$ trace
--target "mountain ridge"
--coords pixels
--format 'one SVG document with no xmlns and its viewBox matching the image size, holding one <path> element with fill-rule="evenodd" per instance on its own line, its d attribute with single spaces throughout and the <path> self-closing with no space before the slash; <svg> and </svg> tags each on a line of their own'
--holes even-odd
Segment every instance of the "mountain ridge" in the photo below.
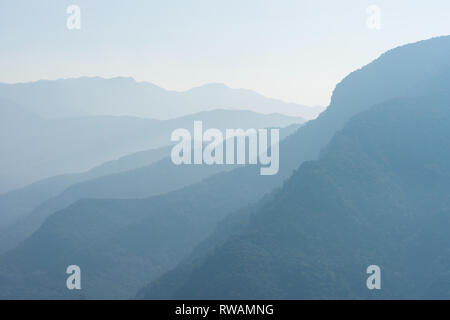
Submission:
<svg viewBox="0 0 450 320">
<path fill-rule="evenodd" d="M 98 278 L 108 269 L 108 261 L 118 262 L 115 274 L 107 273 L 115 281 L 136 281 L 131 272 L 119 277 L 120 268 L 127 271 L 140 264 L 135 259 L 127 255 L 132 250 L 138 251 L 141 259 L 146 252 L 145 258 L 161 261 L 162 256 L 153 256 L 151 251 L 145 251 L 145 246 L 157 250 L 159 244 L 171 244 L 181 251 L 170 257 L 170 263 L 142 271 L 151 283 L 150 270 L 155 278 L 174 266 L 192 250 L 189 246 L 194 246 L 204 240 L 218 221 L 243 210 L 269 193 L 269 199 L 273 199 L 272 190 L 280 190 L 285 179 L 290 177 L 301 164 L 319 170 L 311 161 L 316 159 L 323 148 L 329 144 L 335 134 L 344 127 L 352 117 L 379 103 L 405 94 L 415 98 L 417 85 L 424 83 L 431 70 L 433 78 L 449 67 L 450 37 L 439 39 L 437 47 L 425 45 L 425 53 L 422 43 L 410 46 L 408 52 L 391 59 L 383 59 L 377 61 L 378 68 L 365 67 L 358 74 L 344 79 L 336 90 L 330 107 L 315 120 L 308 122 L 280 144 L 280 170 L 277 176 L 262 177 L 252 168 L 241 168 L 213 176 L 197 184 L 185 188 L 181 191 L 152 198 L 144 205 L 142 200 L 84 201 L 55 214 L 21 247 L 9 252 L 0 265 L 1 282 L 16 281 L 23 283 L 12 289 L 25 290 L 38 295 L 49 282 L 47 278 L 35 278 L 36 272 L 55 272 L 63 267 L 68 260 L 68 255 L 77 246 L 64 235 L 87 231 L 82 226 L 90 226 L 88 219 L 105 220 L 105 229 L 95 220 L 98 229 L 95 240 L 102 244 L 102 249 L 108 248 L 111 231 L 117 217 L 123 217 L 131 210 L 138 216 L 150 212 L 153 219 L 150 224 L 139 224 L 117 235 L 108 250 L 99 250 L 103 257 L 96 257 L 86 248 L 75 251 L 79 258 L 85 253 L 83 262 L 91 265 L 86 269 L 94 268 Z M 103 288 L 94 285 L 93 297 L 103 294 L 112 295 L 122 293 L 120 284 L 115 287 L 102 282 Z M 180 235 L 186 235 L 184 225 L 195 226 L 198 222 L 205 228 L 198 234 L 198 229 L 188 229 L 196 238 L 187 247 Z M 243 256 L 258 262 L 266 251 L 252 251 L 255 246 L 250 242 L 246 242 L 250 245 L 242 249 Z M 289 195 L 299 201 L 313 201 L 320 198 L 309 185 L 301 185 L 312 197 L 300 198 Z M 336 192 L 335 186 L 327 183 L 329 174 L 316 181 L 324 190 Z M 39 257 L 32 256 L 30 252 L 39 252 L 58 261 L 50 267 Z M 171 225 L 163 235 L 153 227 L 159 223 Z M 274 219 L 274 226 L 290 229 L 289 223 L 283 224 Z M 349 203 L 336 196 L 332 204 Z M 288 264 L 290 273 L 294 274 L 296 264 Z M 58 247 L 45 247 L 48 242 L 62 245 Z M 402 70 L 417 69 L 401 77 Z M 230 255 L 240 243 L 229 246 Z M 56 289 L 63 280 L 62 275 L 55 283 Z M 264 284 L 273 285 L 273 278 L 268 278 Z M 15 268 L 22 274 L 9 276 Z M 110 220 L 108 214 L 113 208 L 117 208 Z M 440 83 L 440 89 L 448 88 L 448 83 Z M 73 223 L 75 229 L 65 230 Z M 274 232 L 268 232 L 265 237 L 272 236 Z M 204 225 L 205 219 L 209 219 L 210 224 Z M 266 268 L 267 264 L 262 263 L 260 268 Z M 117 247 L 120 243 L 128 247 Z M 411 59 L 403 58 L 406 53 Z M 225 258 L 222 266 L 227 266 Z M 349 289 L 345 284 L 343 290 Z M 290 233 L 282 233 L 289 237 Z M 35 239 L 41 239 L 40 244 Z M 239 215 L 236 219 L 241 222 Z"/>
<path fill-rule="evenodd" d="M 109 160 L 118 158 L 134 152 L 171 145 L 170 136 L 173 130 L 183 127 L 192 127 L 194 120 L 203 120 L 205 127 L 223 128 L 248 127 L 262 128 L 269 126 L 278 126 L 282 127 L 295 123 L 303 123 L 304 119 L 277 114 L 269 115 L 259 114 L 251 111 L 235 110 L 210 110 L 169 120 L 158 120 L 133 117 L 107 116 L 90 116 L 66 117 L 58 119 L 48 119 L 32 117 L 25 115 L 8 120 L 3 115 L 12 116 L 11 112 L 16 111 L 23 114 L 22 110 L 15 110 L 14 106 L 10 108 L 0 102 L 0 115 L 5 124 L 1 126 L 0 147 L 3 156 L 0 160 L 0 193 L 4 193 L 44 178 L 60 174 L 81 172 L 86 171 Z"/>
<path fill-rule="evenodd" d="M 137 297 L 148 299 L 390 299 L 444 298 L 450 297 L 450 291 L 445 286 L 450 258 L 448 230 L 449 225 L 450 153 L 444 146 L 450 136 L 450 98 L 433 96 L 425 98 L 406 98 L 389 100 L 357 115 L 338 133 L 316 161 L 305 162 L 280 188 L 241 214 L 244 218 L 227 222 L 201 244 L 174 269 L 168 272 L 139 292 Z M 364 270 L 373 263 L 382 267 L 383 289 L 371 291 L 365 287 L 367 275 Z"/>
<path fill-rule="evenodd" d="M 252 90 L 239 88 L 235 89 L 219 83 L 207 84 L 183 91 L 167 90 L 145 81 L 137 81 L 130 77 L 116 77 L 112 78 L 92 77 L 81 77 L 52 80 L 43 80 L 14 84 L 0 83 L 0 97 L 7 98 L 20 104 L 31 106 L 36 113 L 46 118 L 81 115 L 110 115 L 125 116 L 125 115 L 166 120 L 198 112 L 221 108 L 233 110 L 249 110 L 264 114 L 277 112 L 290 116 L 302 117 L 309 120 L 314 118 L 325 109 L 321 107 L 310 107 L 266 97 Z"/>
</svg>

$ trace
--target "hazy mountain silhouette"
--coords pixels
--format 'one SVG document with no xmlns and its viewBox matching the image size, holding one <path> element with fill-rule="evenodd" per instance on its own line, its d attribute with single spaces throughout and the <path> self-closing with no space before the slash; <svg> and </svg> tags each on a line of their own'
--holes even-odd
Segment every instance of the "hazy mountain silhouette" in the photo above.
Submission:
<svg viewBox="0 0 450 320">
<path fill-rule="evenodd" d="M 154 149 L 138 152 L 118 159 L 107 162 L 86 172 L 75 174 L 68 174 L 56 176 L 42 180 L 22 188 L 0 195 L 0 232 L 1 230 L 0 239 L 4 235 L 3 232 L 13 223 L 27 215 L 35 208 L 44 201 L 56 196 L 70 186 L 84 181 L 107 175 L 126 171 L 146 166 L 163 158 L 170 154 L 171 146 Z M 4 242 L 0 241 L 0 248 L 4 246 Z"/>
<path fill-rule="evenodd" d="M 260 113 L 279 113 L 309 119 L 315 118 L 324 109 L 320 107 L 309 107 L 292 103 L 286 103 L 282 101 L 265 97 L 251 90 L 239 89 L 232 89 L 223 84 L 213 83 L 182 92 L 169 91 L 147 82 L 137 82 L 133 79 L 120 77 L 110 79 L 85 77 L 81 78 L 54 80 L 43 80 L 30 83 L 8 84 L 0 84 L 0 96 L 30 107 L 37 114 L 47 118 L 72 116 L 103 115 L 129 116 L 160 119 L 169 119 L 194 113 L 216 109 L 232 109 L 249 110 Z"/>
<path fill-rule="evenodd" d="M 281 188 L 241 215 L 242 219 L 230 218 L 187 259 L 176 268 L 140 292 L 139 298 L 160 299 L 352 299 L 383 298 L 406 299 L 428 298 L 449 299 L 450 235 L 450 148 L 446 147 L 450 136 L 450 100 L 448 95 L 424 98 L 398 99 L 387 102 L 357 116 L 337 134 L 318 160 L 303 164 Z M 366 289 L 366 267 L 375 264 L 382 268 L 382 291 Z"/>
<path fill-rule="evenodd" d="M 400 47 L 389 51 L 373 62 L 365 67 L 352 73 L 337 85 L 333 95 L 330 107 L 316 120 L 309 122 L 286 140 L 282 147 L 291 151 L 288 156 L 281 157 L 280 172 L 281 176 L 296 166 L 307 160 L 313 160 L 318 156 L 319 152 L 330 140 L 333 134 L 338 130 L 354 115 L 382 101 L 391 99 L 397 96 L 416 96 L 426 94 L 441 94 L 448 95 L 448 88 L 450 84 L 449 61 L 446 57 L 450 54 L 450 37 L 441 37 Z M 237 222 L 230 226 L 225 225 L 224 229 L 228 231 L 240 229 L 236 226 L 245 225 L 246 215 L 234 214 L 229 219 Z M 226 232 L 217 238 L 227 238 Z M 274 186 L 279 185 L 277 181 L 272 181 Z M 211 244 L 215 242 L 210 239 L 206 242 Z M 427 105 L 423 105 L 424 111 L 425 113 Z M 262 187 L 260 181 L 257 187 Z M 162 291 L 160 296 L 164 296 Z"/>
<path fill-rule="evenodd" d="M 81 198 L 109 198 L 113 199 L 142 198 L 152 195 L 166 193 L 200 181 L 209 176 L 225 170 L 230 170 L 238 166 L 232 165 L 197 166 L 175 166 L 169 158 L 171 147 L 163 147 L 161 148 L 135 153 L 107 163 L 81 174 L 62 175 L 43 180 L 28 186 L 0 196 L 0 254 L 14 247 L 34 232 L 50 214 L 62 209 Z M 284 139 L 301 125 L 295 124 L 281 129 L 280 139 Z M 215 116 L 207 112 L 192 117 L 204 119 L 206 124 L 214 120 Z M 277 123 L 276 116 L 273 123 Z"/>
<path fill-rule="evenodd" d="M 215 172 L 222 171 L 234 166 L 174 166 L 167 158 L 150 166 L 118 174 L 105 176 L 72 186 L 59 196 L 46 202 L 32 213 L 25 221 L 27 227 L 46 216 L 51 215 L 36 232 L 12 251 L 3 255 L 5 264 L 0 267 L 0 283 L 4 283 L 8 288 L 0 297 L 15 297 L 26 296 L 31 298 L 42 297 L 57 298 L 60 293 L 64 297 L 71 297 L 58 289 L 60 276 L 50 271 L 67 262 L 67 256 L 85 261 L 92 270 L 91 286 L 85 288 L 88 297 L 109 298 L 126 298 L 132 296 L 142 285 L 142 281 L 149 281 L 172 266 L 212 230 L 215 224 L 228 210 L 236 209 L 252 202 L 262 193 L 261 189 L 246 189 L 244 184 L 239 188 L 228 187 L 237 179 L 256 179 L 251 170 L 243 173 L 235 169 L 227 175 L 219 173 L 192 186 L 165 194 L 139 200 L 83 199 L 52 215 L 50 214 L 83 196 L 79 194 L 87 192 L 91 198 L 99 194 L 117 197 L 136 197 L 145 194 L 166 192 L 170 188 L 175 189 L 185 185 L 188 180 L 192 182 Z M 24 253 L 42 249 L 43 256 L 37 257 L 34 253 L 30 256 L 25 268 L 10 277 L 13 266 Z M 295 130 L 295 125 L 281 130 L 281 138 Z M 106 274 L 101 272 L 110 262 L 115 265 Z M 35 279 L 33 270 L 41 270 L 43 276 Z M 121 278 L 120 273 L 127 269 L 131 277 Z M 118 253 L 118 249 L 121 253 L 118 257 L 120 261 L 109 262 Z M 101 246 L 101 251 L 105 254 L 96 255 L 96 246 Z M 61 250 L 48 246 L 55 243 Z M 42 285 L 41 289 L 35 291 L 34 286 Z M 50 254 L 54 257 L 49 261 L 46 254 Z M 34 284 L 26 284 L 26 277 Z M 144 243 L 149 244 L 150 250 L 145 248 Z M 27 275 L 23 277 L 19 275 L 22 271 Z"/>
<path fill-rule="evenodd" d="M 60 193 L 43 201 L 25 212 L 20 216 L 11 217 L 15 223 L 6 225 L 0 236 L 0 253 L 12 248 L 25 239 L 33 232 L 39 228 L 42 223 L 49 215 L 66 207 L 80 199 L 86 199 L 107 198 L 114 199 L 143 198 L 152 195 L 166 193 L 200 181 L 209 176 L 222 171 L 231 169 L 236 166 L 229 165 L 197 166 L 175 166 L 169 158 L 165 158 L 152 165 L 119 173 L 102 176 L 73 184 Z M 10 212 L 10 207 L 6 207 L 4 212 Z M 17 202 L 12 204 L 17 206 Z"/>
<path fill-rule="evenodd" d="M 85 117 L 62 118 L 49 120 L 26 114 L 25 108 L 14 108 L 8 103 L 0 102 L 0 113 L 3 123 L 0 141 L 0 150 L 2 154 L 0 161 L 0 192 L 6 192 L 26 185 L 41 179 L 61 174 L 85 171 L 104 162 L 124 156 L 135 152 L 168 145 L 172 131 L 178 128 L 188 128 L 192 130 L 194 120 L 203 120 L 205 128 L 249 128 L 282 127 L 295 123 L 302 123 L 303 119 L 285 116 L 278 114 L 263 115 L 248 111 L 214 110 L 165 121 L 128 117 L 97 116 Z"/>
<path fill-rule="evenodd" d="M 22 244 L 2 257 L 0 264 L 1 281 L 7 289 L 2 293 L 4 297 L 71 297 L 64 287 L 65 275 L 61 270 L 76 260 L 81 267 L 86 269 L 88 297 L 123 297 L 144 281 L 149 282 L 177 264 L 193 247 L 206 238 L 218 221 L 235 212 L 247 212 L 246 206 L 261 199 L 264 194 L 282 186 L 283 181 L 305 161 L 315 159 L 337 131 L 343 128 L 350 118 L 376 104 L 398 96 L 413 96 L 428 89 L 438 90 L 430 82 L 448 89 L 448 84 L 434 80 L 449 69 L 450 38 L 442 37 L 409 45 L 391 50 L 369 65 L 351 74 L 336 87 L 330 107 L 315 120 L 309 122 L 280 144 L 280 172 L 274 176 L 260 176 L 257 169 L 249 166 L 218 174 L 182 190 L 141 200 L 83 200 L 51 216 L 42 227 Z M 245 226 L 245 219 L 241 220 L 238 214 L 238 223 Z M 252 248 L 245 252 L 251 259 Z"/>
</svg>

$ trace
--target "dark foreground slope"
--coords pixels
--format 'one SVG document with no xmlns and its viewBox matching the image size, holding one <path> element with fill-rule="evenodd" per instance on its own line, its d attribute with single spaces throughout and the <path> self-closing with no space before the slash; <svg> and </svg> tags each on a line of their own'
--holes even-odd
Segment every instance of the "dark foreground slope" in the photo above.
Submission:
<svg viewBox="0 0 450 320">
<path fill-rule="evenodd" d="M 277 191 L 257 205 L 240 215 L 248 218 L 227 222 L 187 259 L 176 268 L 141 291 L 137 297 L 151 299 L 167 298 L 172 299 L 299 299 L 372 298 L 450 298 L 450 160 L 450 98 L 433 96 L 429 98 L 394 100 L 375 107 L 371 110 L 355 117 L 333 140 L 317 161 L 307 162 Z M 382 290 L 369 291 L 366 287 L 366 268 L 372 264 L 379 265 L 382 271 Z"/>
</svg>

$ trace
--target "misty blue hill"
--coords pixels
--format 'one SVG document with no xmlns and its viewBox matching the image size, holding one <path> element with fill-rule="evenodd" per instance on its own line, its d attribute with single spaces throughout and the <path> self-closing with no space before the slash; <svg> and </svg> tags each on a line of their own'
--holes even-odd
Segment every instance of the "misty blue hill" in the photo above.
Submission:
<svg viewBox="0 0 450 320">
<path fill-rule="evenodd" d="M 450 299 L 450 234 L 450 149 L 447 144 L 450 137 L 450 99 L 448 95 L 423 98 L 393 99 L 355 117 L 336 135 L 317 161 L 306 162 L 284 183 L 283 187 L 240 215 L 241 220 L 232 216 L 210 237 L 176 268 L 139 292 L 138 298 L 157 299 L 445 299 Z M 366 267 L 374 264 L 380 266 L 382 273 L 382 289 L 370 291 L 366 287 Z"/>
<path fill-rule="evenodd" d="M 56 176 L 38 181 L 25 187 L 0 195 L 0 235 L 1 239 L 9 226 L 29 213 L 44 201 L 56 196 L 70 186 L 80 182 L 111 174 L 122 172 L 146 166 L 163 158 L 170 154 L 171 146 L 147 150 L 128 155 L 116 160 L 109 161 L 86 172 L 75 174 L 68 174 Z M 0 247 L 3 247 L 5 241 L 0 241 Z"/>
<path fill-rule="evenodd" d="M 0 196 L 0 254 L 14 247 L 34 232 L 49 215 L 61 209 L 82 198 L 110 198 L 114 199 L 137 198 L 142 198 L 175 190 L 200 181 L 209 176 L 225 170 L 230 170 L 237 166 L 229 165 L 199 166 L 180 166 L 174 165 L 169 157 L 171 146 L 135 153 L 107 163 L 81 174 L 62 175 L 43 180 L 26 187 L 8 193 Z M 225 119 L 229 111 L 217 111 L 217 115 L 207 112 L 190 116 L 188 121 L 194 121 L 194 119 L 203 119 L 204 124 L 212 123 L 221 113 Z M 294 124 L 281 129 L 280 140 L 284 138 L 296 130 L 300 125 Z M 282 123 L 283 116 L 272 115 L 272 123 Z M 238 123 L 247 120 L 242 118 Z"/>
<path fill-rule="evenodd" d="M 84 77 L 80 78 L 53 80 L 43 80 L 29 83 L 9 84 L 0 84 L 0 97 L 14 101 L 20 104 L 30 106 L 35 113 L 46 118 L 94 115 L 107 115 L 143 117 L 163 120 L 215 109 L 233 109 L 248 110 L 266 114 L 275 112 L 307 119 L 315 118 L 324 109 L 320 107 L 311 107 L 282 101 L 265 97 L 253 91 L 244 89 L 233 89 L 218 83 L 209 84 L 181 92 L 166 90 L 148 82 L 137 82 L 131 78 L 118 77 L 110 79 Z"/>
<path fill-rule="evenodd" d="M 330 140 L 334 133 L 344 126 L 350 117 L 378 103 L 400 96 L 418 96 L 428 94 L 439 94 L 447 97 L 450 83 L 449 60 L 446 58 L 450 52 L 450 37 L 441 37 L 400 47 L 389 51 L 367 66 L 354 72 L 344 79 L 335 89 L 330 106 L 317 120 L 311 121 L 297 131 L 297 133 L 289 137 L 281 147 L 290 150 L 290 157 L 281 157 L 280 174 L 283 175 L 283 170 L 290 169 L 307 160 L 313 160 L 318 156 L 320 151 Z M 217 238 L 226 238 L 228 233 L 232 233 L 240 225 L 245 225 L 245 221 L 248 217 L 240 212 L 230 215 L 232 226 L 225 225 L 226 232 L 222 232 Z M 166 297 L 171 295 L 169 290 L 160 294 L 149 295 L 149 297 Z M 202 245 L 208 248 L 214 241 L 209 239 Z M 272 186 L 281 186 L 275 182 Z M 427 105 L 422 106 L 426 112 Z"/>
<path fill-rule="evenodd" d="M 262 193 L 260 189 L 246 189 L 245 184 L 236 189 L 228 187 L 239 178 L 249 180 L 257 178 L 252 171 L 247 171 L 245 178 L 239 170 L 233 170 L 227 175 L 218 172 L 231 169 L 236 166 L 174 166 L 169 159 L 164 159 L 147 167 L 94 179 L 71 186 L 60 195 L 46 202 L 29 215 L 22 224 L 12 230 L 16 233 L 6 240 L 17 242 L 17 235 L 23 236 L 23 232 L 30 233 L 30 226 L 36 230 L 43 219 L 47 218 L 39 229 L 22 243 L 2 256 L 0 266 L 0 283 L 8 288 L 0 297 L 59 298 L 79 298 L 75 295 L 67 295 L 59 286 L 60 276 L 50 271 L 67 262 L 68 256 L 74 254 L 73 259 L 80 259 L 92 271 L 91 286 L 86 287 L 83 294 L 91 298 L 129 298 L 146 282 L 153 279 L 163 271 L 170 268 L 212 230 L 218 220 L 224 217 L 225 213 L 253 202 Z M 36 251 L 39 247 L 53 258 L 38 258 L 34 253 L 23 262 L 27 267 L 16 272 L 12 266 L 27 252 Z M 181 189 L 167 193 L 142 199 L 91 199 L 98 196 L 106 196 L 118 198 L 135 197 L 166 192 L 171 189 Z M 291 126 L 280 131 L 280 137 L 284 138 L 299 126 Z M 207 178 L 189 187 L 181 187 L 206 177 Z M 49 247 L 50 242 L 56 244 L 61 250 Z M 125 270 L 129 275 L 122 279 L 121 272 Z M 36 278 L 33 270 L 43 275 Z M 81 199 L 86 192 L 90 199 Z M 104 254 L 98 255 L 95 250 L 101 250 Z M 103 275 L 104 267 L 110 271 Z M 145 249 L 144 243 L 152 244 Z"/>
<path fill-rule="evenodd" d="M 125 297 L 145 282 L 149 283 L 175 266 L 197 245 L 210 234 L 219 221 L 228 217 L 244 228 L 250 206 L 278 187 L 305 161 L 317 159 L 321 150 L 329 143 L 334 134 L 343 128 L 350 118 L 381 102 L 400 96 L 416 97 L 419 93 L 445 91 L 449 84 L 435 80 L 442 78 L 449 69 L 450 38 L 442 37 L 405 46 L 389 51 L 367 66 L 349 75 L 336 88 L 329 108 L 315 120 L 310 121 L 280 143 L 280 172 L 273 176 L 261 176 L 256 168 L 249 166 L 214 175 L 201 182 L 177 191 L 140 200 L 82 200 L 50 216 L 34 234 L 15 249 L 2 256 L 0 260 L 0 284 L 5 290 L 1 292 L 3 298 L 32 297 L 60 297 L 77 298 L 76 293 L 67 292 L 64 287 L 65 277 L 61 270 L 76 260 L 87 275 L 86 297 Z M 253 247 L 245 252 L 251 258 Z M 262 261 L 257 259 L 259 253 L 255 251 L 255 261 Z"/>
<path fill-rule="evenodd" d="M 166 193 L 200 181 L 205 178 L 219 172 L 232 169 L 234 165 L 190 166 L 175 166 L 168 157 L 152 165 L 124 172 L 99 177 L 71 185 L 58 195 L 47 199 L 18 219 L 15 217 L 15 223 L 7 225 L 0 234 L 0 253 L 12 249 L 38 229 L 48 216 L 60 210 L 81 199 L 92 199 L 103 198 L 116 199 L 143 198 L 153 195 Z"/>
<path fill-rule="evenodd" d="M 0 151 L 2 155 L 0 162 L 0 193 L 5 193 L 51 176 L 69 173 L 74 173 L 86 171 L 107 161 L 121 157 L 139 151 L 162 147 L 171 144 L 170 138 L 172 131 L 178 128 L 186 128 L 193 131 L 193 120 L 203 120 L 205 128 L 217 128 L 223 130 L 227 128 L 251 128 L 284 127 L 294 123 L 302 123 L 304 119 L 276 114 L 263 115 L 249 111 L 216 110 L 204 112 L 165 121 L 124 116 L 97 116 L 44 119 L 31 113 L 27 115 L 27 110 L 0 99 L 0 116 L 2 123 L 0 141 Z"/>
</svg>

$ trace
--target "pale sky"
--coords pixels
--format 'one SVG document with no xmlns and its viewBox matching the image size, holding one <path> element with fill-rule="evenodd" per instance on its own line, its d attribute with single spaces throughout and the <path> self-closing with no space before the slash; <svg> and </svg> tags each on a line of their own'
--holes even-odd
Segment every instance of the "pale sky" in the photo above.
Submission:
<svg viewBox="0 0 450 320">
<path fill-rule="evenodd" d="M 308 105 L 327 105 L 335 85 L 350 72 L 368 63 L 387 50 L 403 44 L 450 33 L 450 0 L 383 0 L 377 1 L 355 0 L 332 1 L 272 0 L 166 0 L 130 0 L 126 1 L 112 0 L 0 0 L 0 82 L 10 83 L 84 76 L 100 76 L 105 77 L 130 76 L 139 81 L 148 81 L 170 90 L 186 90 L 209 82 L 221 82 L 231 87 L 252 89 L 267 96 Z M 81 30 L 70 30 L 66 27 L 67 7 L 73 3 L 81 8 Z M 369 15 L 366 11 L 369 5 L 377 5 L 381 11 L 381 30 L 370 30 L 366 24 Z"/>
</svg>

